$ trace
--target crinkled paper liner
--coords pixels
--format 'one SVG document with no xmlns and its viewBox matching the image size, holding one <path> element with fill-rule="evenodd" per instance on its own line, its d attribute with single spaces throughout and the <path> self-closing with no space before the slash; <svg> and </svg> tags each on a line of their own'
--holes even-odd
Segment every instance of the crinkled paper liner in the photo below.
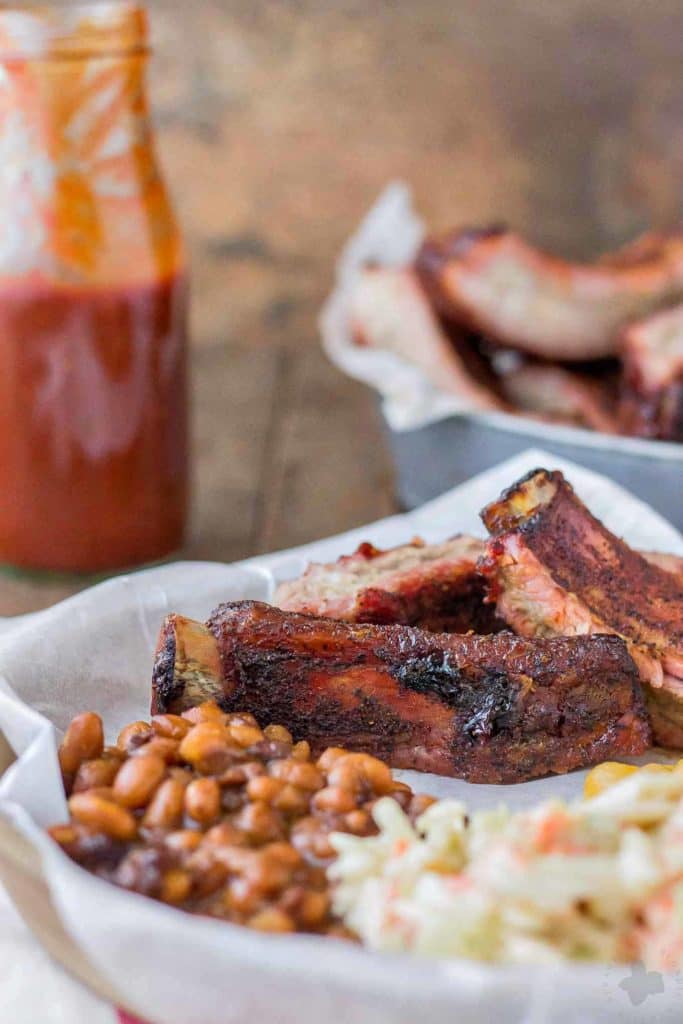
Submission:
<svg viewBox="0 0 683 1024">
<path fill-rule="evenodd" d="M 43 612 L 6 624 L 0 635 L 0 730 L 5 736 L 5 760 L 11 747 L 17 756 L 0 781 L 0 875 L 24 919 L 49 953 L 108 1001 L 157 1024 L 224 1024 L 269 1019 L 281 1024 L 371 1024 L 411 1024 L 424 1013 L 433 1024 L 505 1021 L 563 1024 L 633 1020 L 679 1021 L 683 987 L 677 977 L 654 980 L 622 968 L 572 965 L 504 968 L 457 960 L 442 962 L 375 954 L 343 942 L 303 936 L 271 937 L 213 920 L 194 917 L 107 884 L 70 862 L 41 828 L 66 818 L 66 807 L 59 777 L 55 737 L 75 713 L 87 708 L 100 712 L 111 737 L 126 722 L 148 715 L 152 654 L 161 620 L 170 610 L 203 619 L 219 601 L 243 598 L 269 599 L 275 581 L 298 574 L 309 558 L 326 560 L 352 550 L 363 539 L 386 547 L 421 535 L 433 541 L 460 531 L 483 534 L 477 511 L 517 477 L 537 465 L 562 468 L 596 514 L 637 547 L 683 553 L 683 538 L 657 514 L 605 478 L 532 449 L 458 487 L 413 513 L 394 517 L 306 547 L 233 565 L 179 563 L 113 579 Z M 420 790 L 462 798 L 473 806 L 496 805 L 503 800 L 518 808 L 549 796 L 570 797 L 580 792 L 584 772 L 510 787 L 480 786 L 409 772 L 400 774 Z"/>
</svg>

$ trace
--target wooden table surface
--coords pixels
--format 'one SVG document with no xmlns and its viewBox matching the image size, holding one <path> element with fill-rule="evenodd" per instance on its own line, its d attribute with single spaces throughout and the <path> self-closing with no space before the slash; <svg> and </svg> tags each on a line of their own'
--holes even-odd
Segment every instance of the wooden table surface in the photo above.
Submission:
<svg viewBox="0 0 683 1024">
<path fill-rule="evenodd" d="M 232 560 L 317 538 L 387 514 L 394 509 L 391 468 L 373 395 L 329 366 L 318 348 L 315 316 L 331 283 L 335 257 L 345 237 L 388 180 L 397 176 L 412 182 L 419 207 L 433 227 L 506 221 L 557 252 L 579 257 L 625 241 L 640 229 L 680 219 L 683 202 L 683 4 L 678 0 L 566 0 L 562 4 L 536 0 L 391 0 L 259 0 L 205 0 L 189 5 L 169 0 L 151 11 L 156 52 L 150 83 L 161 157 L 189 243 L 194 289 L 192 320 L 195 487 L 192 529 L 183 557 Z M 0 580 L 0 615 L 40 608 L 78 589 L 85 581 L 39 581 L 5 575 Z"/>
</svg>

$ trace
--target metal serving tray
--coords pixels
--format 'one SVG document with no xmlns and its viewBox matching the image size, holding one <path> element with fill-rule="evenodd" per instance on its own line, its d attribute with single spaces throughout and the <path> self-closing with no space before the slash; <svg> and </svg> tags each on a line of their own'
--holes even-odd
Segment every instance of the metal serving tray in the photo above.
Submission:
<svg viewBox="0 0 683 1024">
<path fill-rule="evenodd" d="M 671 443 L 607 437 L 582 430 L 543 424 L 507 415 L 462 414 L 413 429 L 398 431 L 386 427 L 396 469 L 396 487 L 399 500 L 406 509 L 412 509 L 474 475 L 532 446 L 541 446 L 546 450 L 608 476 L 651 505 L 679 529 L 683 531 L 683 445 Z"/>
</svg>

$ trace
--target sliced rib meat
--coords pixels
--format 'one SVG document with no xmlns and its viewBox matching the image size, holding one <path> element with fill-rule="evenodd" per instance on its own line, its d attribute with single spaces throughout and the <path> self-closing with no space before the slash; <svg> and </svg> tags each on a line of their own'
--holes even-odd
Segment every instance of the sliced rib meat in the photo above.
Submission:
<svg viewBox="0 0 683 1024">
<path fill-rule="evenodd" d="M 679 578 L 683 581 L 683 556 L 675 555 L 670 553 L 646 551 L 640 552 L 647 560 Z"/>
<path fill-rule="evenodd" d="M 501 377 L 500 386 L 503 395 L 510 403 L 521 410 L 557 420 L 564 421 L 606 433 L 618 433 L 618 421 L 599 382 L 590 377 L 554 364 L 529 362 Z"/>
<path fill-rule="evenodd" d="M 409 544 L 383 551 L 368 543 L 361 544 L 356 552 L 327 564 L 312 563 L 300 578 L 279 584 L 273 602 L 281 608 L 351 622 L 387 623 L 413 625 L 435 632 L 492 632 L 502 628 L 492 605 L 484 603 L 485 588 L 476 564 L 486 548 L 484 542 L 477 538 L 461 535 L 439 544 L 428 544 L 418 539 Z"/>
<path fill-rule="evenodd" d="M 604 758 L 642 753 L 649 743 L 649 731 L 636 671 L 625 645 L 618 637 L 527 640 L 505 633 L 487 637 L 430 633 L 404 626 L 356 625 L 284 611 L 262 603 L 245 601 L 221 605 L 204 625 L 173 615 L 162 626 L 153 678 L 152 713 L 179 713 L 203 699 L 214 699 L 226 710 L 249 711 L 262 721 L 275 720 L 287 726 L 296 739 L 307 738 L 315 752 L 335 744 L 385 758 L 393 767 L 431 771 L 479 782 L 516 782 L 586 766 Z"/>
<path fill-rule="evenodd" d="M 561 473 L 538 470 L 529 474 L 482 511 L 482 518 L 493 536 L 481 568 L 491 581 L 491 596 L 496 599 L 498 614 L 522 635 L 568 636 L 612 632 L 625 638 L 644 682 L 656 740 L 667 745 L 683 746 L 683 581 L 639 554 L 611 533 L 585 508 Z"/>
<path fill-rule="evenodd" d="M 641 436 L 683 442 L 683 304 L 629 325 L 621 336 L 620 348 L 623 362 L 623 376 L 620 415 L 623 432 Z"/>
<path fill-rule="evenodd" d="M 501 343 L 547 359 L 566 361 L 597 359 L 616 353 L 618 332 L 628 322 L 683 298 L 683 235 L 647 237 L 612 258 L 585 265 L 570 263 L 538 250 L 512 232 L 500 229 L 459 231 L 425 242 L 415 262 L 422 281 L 441 311 L 457 322 Z"/>
<path fill-rule="evenodd" d="M 419 367 L 435 386 L 462 399 L 464 406 L 470 409 L 489 410 L 503 408 L 502 403 L 495 394 L 473 377 L 446 333 L 442 329 L 414 272 L 408 269 L 370 267 L 359 276 L 351 297 L 349 312 L 353 334 L 358 344 L 389 351 Z"/>
</svg>

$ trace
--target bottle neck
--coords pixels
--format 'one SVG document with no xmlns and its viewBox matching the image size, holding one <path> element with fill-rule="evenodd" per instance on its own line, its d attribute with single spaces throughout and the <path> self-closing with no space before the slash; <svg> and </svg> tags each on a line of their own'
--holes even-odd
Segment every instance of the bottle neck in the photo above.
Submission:
<svg viewBox="0 0 683 1024">
<path fill-rule="evenodd" d="M 79 58 L 111 57 L 115 56 L 130 57 L 148 50 L 148 29 L 146 11 L 142 6 L 129 0 L 97 0 L 93 2 L 64 6 L 40 4 L 19 7 L 3 6 L 0 10 L 0 60 L 9 63 L 55 59 L 73 60 Z"/>
</svg>

